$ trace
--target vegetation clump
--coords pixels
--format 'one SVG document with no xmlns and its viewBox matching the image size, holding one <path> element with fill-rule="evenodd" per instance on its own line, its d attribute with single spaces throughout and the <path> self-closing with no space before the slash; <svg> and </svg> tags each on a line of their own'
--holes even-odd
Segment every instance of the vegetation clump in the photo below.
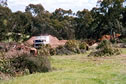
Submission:
<svg viewBox="0 0 126 84">
<path fill-rule="evenodd" d="M 68 40 L 64 46 L 60 46 L 56 48 L 56 54 L 59 55 L 65 55 L 63 54 L 67 55 L 78 54 L 83 53 L 87 52 L 85 51 L 88 50 L 88 44 L 85 42 L 83 42 L 75 40 Z"/>
<path fill-rule="evenodd" d="M 95 51 L 90 53 L 89 56 L 99 57 L 106 56 L 118 55 L 122 53 L 121 52 L 118 48 L 113 47 L 112 43 L 111 42 L 107 40 L 103 40 L 98 46 L 96 49 L 98 50 Z"/>
<path fill-rule="evenodd" d="M 70 55 L 83 53 L 87 52 L 85 51 L 88 50 L 88 44 L 85 42 L 83 42 L 75 40 L 68 40 L 65 45 L 58 46 L 57 48 L 52 48 L 51 45 L 47 44 L 48 45 L 41 45 L 41 47 L 37 50 L 41 51 L 41 54 L 45 56 L 60 55 Z"/>
<path fill-rule="evenodd" d="M 67 49 L 76 53 L 80 53 L 78 52 L 79 46 L 79 42 L 76 40 L 70 40 L 66 42 L 65 46 Z"/>
<path fill-rule="evenodd" d="M 56 55 L 73 55 L 75 53 L 69 50 L 64 46 L 60 46 L 56 48 Z"/>
<path fill-rule="evenodd" d="M 21 55 L 16 57 L 10 58 L 6 58 L 4 53 L 0 52 L 0 72 L 6 74 L 8 74 L 10 76 L 15 76 L 29 74 L 37 72 L 47 72 L 51 70 L 51 66 L 50 61 L 48 56 L 43 55 L 43 52 L 39 51 L 37 56 L 35 56 L 28 54 L 19 54 Z"/>
<path fill-rule="evenodd" d="M 48 44 L 44 45 L 45 44 L 41 45 L 39 49 L 37 50 L 41 51 L 41 54 L 45 56 L 51 56 L 49 55 L 53 56 L 51 55 L 56 55 L 56 49 L 51 47 L 52 46 Z"/>
</svg>

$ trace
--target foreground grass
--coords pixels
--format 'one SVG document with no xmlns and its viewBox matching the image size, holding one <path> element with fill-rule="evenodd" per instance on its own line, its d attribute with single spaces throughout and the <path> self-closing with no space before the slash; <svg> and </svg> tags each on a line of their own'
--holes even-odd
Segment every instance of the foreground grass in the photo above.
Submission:
<svg viewBox="0 0 126 84">
<path fill-rule="evenodd" d="M 15 78 L 7 81 L 0 81 L 0 84 L 126 84 L 126 57 L 124 56 L 115 56 L 111 57 L 95 58 L 90 57 L 90 58 L 85 55 L 79 54 L 81 55 L 65 56 L 54 56 L 51 58 L 52 66 L 55 69 L 51 72 L 47 73 L 38 73 L 26 76 L 20 77 Z"/>
<path fill-rule="evenodd" d="M 126 56 L 126 48 L 121 48 L 122 54 L 125 54 Z"/>
</svg>

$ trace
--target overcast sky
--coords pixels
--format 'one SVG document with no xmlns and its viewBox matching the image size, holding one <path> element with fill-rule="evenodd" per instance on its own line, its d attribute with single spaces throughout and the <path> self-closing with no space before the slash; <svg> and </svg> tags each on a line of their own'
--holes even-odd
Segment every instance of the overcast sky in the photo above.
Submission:
<svg viewBox="0 0 126 84">
<path fill-rule="evenodd" d="M 11 8 L 13 12 L 20 10 L 20 11 L 24 11 L 26 6 L 30 4 L 30 3 L 35 4 L 42 4 L 46 10 L 51 11 L 49 12 L 53 12 L 55 9 L 60 8 L 67 9 L 71 9 L 75 12 L 79 10 L 83 10 L 85 8 L 90 10 L 91 9 L 96 6 L 96 4 L 97 0 L 8 0 L 8 4 L 9 8 Z"/>
</svg>

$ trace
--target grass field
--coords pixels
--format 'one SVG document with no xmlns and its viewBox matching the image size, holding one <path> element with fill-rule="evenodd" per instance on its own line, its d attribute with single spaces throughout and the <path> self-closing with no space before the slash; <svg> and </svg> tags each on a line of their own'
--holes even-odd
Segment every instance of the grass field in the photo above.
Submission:
<svg viewBox="0 0 126 84">
<path fill-rule="evenodd" d="M 36 73 L 34 74 L 21 77 L 19 77 L 6 81 L 0 81 L 0 84 L 126 84 L 126 55 L 115 56 L 109 57 L 96 58 L 90 57 L 85 56 L 87 55 L 79 54 L 81 55 L 63 56 L 55 56 L 51 57 L 52 66 L 54 70 L 52 72 L 44 73 Z M 125 48 L 124 50 L 123 48 L 123 53 L 126 54 Z"/>
</svg>

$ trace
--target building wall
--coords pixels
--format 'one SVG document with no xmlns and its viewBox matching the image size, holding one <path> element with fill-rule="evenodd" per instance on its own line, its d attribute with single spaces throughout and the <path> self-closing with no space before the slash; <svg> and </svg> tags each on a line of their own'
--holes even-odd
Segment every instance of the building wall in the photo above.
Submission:
<svg viewBox="0 0 126 84">
<path fill-rule="evenodd" d="M 46 40 L 42 43 L 46 44 L 49 44 L 50 43 L 49 36 L 36 36 L 35 40 Z"/>
</svg>

